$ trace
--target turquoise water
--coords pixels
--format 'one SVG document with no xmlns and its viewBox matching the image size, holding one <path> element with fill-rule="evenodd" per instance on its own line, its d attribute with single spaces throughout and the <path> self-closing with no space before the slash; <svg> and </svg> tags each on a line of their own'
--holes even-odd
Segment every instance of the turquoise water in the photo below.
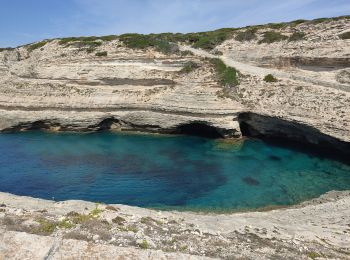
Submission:
<svg viewBox="0 0 350 260">
<path fill-rule="evenodd" d="M 148 207 L 172 208 L 194 210 L 226 210 L 249 209 L 277 205 L 290 205 L 318 196 L 330 190 L 343 190 L 350 189 L 350 166 L 334 160 L 323 159 L 295 150 L 270 145 L 258 140 L 247 140 L 243 142 L 231 142 L 184 136 L 166 136 L 102 133 L 80 134 L 53 134 L 41 132 L 25 132 L 27 133 L 0 134 L 0 191 L 41 198 L 58 200 L 77 199 L 108 203 L 118 203 Z"/>
</svg>

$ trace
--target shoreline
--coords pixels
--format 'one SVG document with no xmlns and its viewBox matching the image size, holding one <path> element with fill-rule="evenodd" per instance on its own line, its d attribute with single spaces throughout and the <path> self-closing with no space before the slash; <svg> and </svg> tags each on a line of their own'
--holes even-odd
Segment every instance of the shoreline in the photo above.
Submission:
<svg viewBox="0 0 350 260">
<path fill-rule="evenodd" d="M 282 257 L 304 259 L 309 259 L 311 255 L 317 254 L 325 258 L 347 259 L 350 254 L 349 220 L 350 210 L 350 191 L 338 192 L 333 191 L 314 199 L 292 207 L 259 212 L 240 212 L 223 214 L 170 211 L 162 211 L 117 204 L 108 205 L 76 200 L 57 202 L 9 194 L 0 192 L 0 257 L 17 258 L 25 256 L 35 259 L 47 254 L 55 256 L 70 255 L 73 247 L 77 257 L 84 256 L 106 258 L 115 258 L 119 252 L 135 252 L 133 258 L 142 259 L 145 253 L 158 255 L 153 259 L 160 257 L 190 259 L 203 259 L 203 257 L 217 258 L 244 257 L 248 259 Z M 30 252 L 27 248 L 40 248 Z M 47 242 L 50 246 L 42 247 Z M 102 255 L 101 251 L 107 251 Z"/>
</svg>

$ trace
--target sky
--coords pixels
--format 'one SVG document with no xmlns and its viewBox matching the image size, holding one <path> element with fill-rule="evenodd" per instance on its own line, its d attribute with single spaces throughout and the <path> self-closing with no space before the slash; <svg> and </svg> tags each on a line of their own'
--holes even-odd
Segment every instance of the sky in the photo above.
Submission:
<svg viewBox="0 0 350 260">
<path fill-rule="evenodd" d="M 102 35 L 129 33 L 190 32 L 204 31 L 227 27 L 236 27 L 273 22 L 289 21 L 299 19 L 310 19 L 324 17 L 331 17 L 343 15 L 350 15 L 350 0 L 0 0 L 0 47 L 12 47 L 45 39 L 58 37 Z"/>
</svg>

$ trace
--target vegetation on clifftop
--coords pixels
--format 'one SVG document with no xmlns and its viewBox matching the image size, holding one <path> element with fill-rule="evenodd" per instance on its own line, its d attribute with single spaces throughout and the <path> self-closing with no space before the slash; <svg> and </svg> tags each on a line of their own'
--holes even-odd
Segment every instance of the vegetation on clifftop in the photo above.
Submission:
<svg viewBox="0 0 350 260">
<path fill-rule="evenodd" d="M 172 33 L 150 34 L 146 35 L 142 34 L 128 34 L 120 35 L 119 38 L 127 47 L 137 49 L 145 49 L 149 47 L 153 47 L 157 50 L 164 53 L 170 53 L 176 51 L 176 43 L 183 43 L 191 45 L 196 48 L 200 48 L 208 50 L 214 49 L 215 47 L 231 37 L 233 31 L 237 29 L 221 29 L 218 30 L 207 32 L 190 33 L 186 34 L 178 33 Z"/>
<path fill-rule="evenodd" d="M 341 16 L 330 18 L 320 18 L 312 20 L 303 20 L 301 19 L 289 22 L 275 23 L 271 23 L 260 25 L 249 26 L 238 28 L 225 28 L 212 31 L 191 33 L 170 33 L 150 34 L 146 35 L 142 34 L 132 34 L 114 35 L 100 36 L 78 37 L 57 38 L 59 44 L 67 47 L 72 45 L 80 47 L 86 47 L 90 48 L 90 52 L 94 51 L 96 47 L 100 46 L 104 42 L 118 39 L 130 48 L 137 49 L 155 48 L 156 50 L 166 54 L 173 53 L 179 53 L 176 44 L 180 43 L 207 50 L 212 50 L 223 42 L 228 39 L 234 38 L 238 41 L 249 41 L 257 38 L 256 32 L 261 29 L 271 29 L 272 31 L 265 32 L 262 39 L 258 43 L 271 43 L 288 39 L 288 36 L 282 34 L 278 31 L 272 30 L 280 30 L 288 27 L 294 27 L 301 24 L 305 24 L 316 25 L 325 22 L 337 21 L 343 19 L 350 19 L 350 16 Z M 42 47 L 51 40 L 47 40 L 28 45 L 29 52 Z M 288 41 L 295 41 L 303 39 L 305 34 L 301 32 L 296 32 L 290 37 Z M 350 39 L 349 32 L 339 35 L 341 39 Z M 6 50 L 11 50 L 11 48 L 0 48 L 0 52 Z"/>
<path fill-rule="evenodd" d="M 5 48 L 0 48 L 0 52 L 9 50 L 9 51 L 14 49 L 15 48 L 7 47 Z"/>
<path fill-rule="evenodd" d="M 264 43 L 271 43 L 281 41 L 288 39 L 288 37 L 278 32 L 272 31 L 268 31 L 263 34 L 263 40 L 262 38 L 259 42 L 259 44 Z"/>
<path fill-rule="evenodd" d="M 239 79 L 238 81 L 239 71 L 234 68 L 226 66 L 224 62 L 220 59 L 216 58 L 212 58 L 214 59 L 210 59 L 210 61 L 213 66 L 215 70 L 217 75 L 217 79 L 220 84 L 221 85 L 225 87 L 230 87 L 234 86 L 239 85 Z"/>
<path fill-rule="evenodd" d="M 240 32 L 236 35 L 235 40 L 243 42 L 244 41 L 249 41 L 253 40 L 257 38 L 256 33 L 257 29 L 255 28 L 250 28 L 252 29 L 248 29 L 242 32 Z"/>
<path fill-rule="evenodd" d="M 28 46 L 28 50 L 31 51 L 35 50 L 36 49 L 40 48 L 44 46 L 48 43 L 47 39 L 46 41 L 42 41 L 40 42 L 34 43 Z"/>
</svg>

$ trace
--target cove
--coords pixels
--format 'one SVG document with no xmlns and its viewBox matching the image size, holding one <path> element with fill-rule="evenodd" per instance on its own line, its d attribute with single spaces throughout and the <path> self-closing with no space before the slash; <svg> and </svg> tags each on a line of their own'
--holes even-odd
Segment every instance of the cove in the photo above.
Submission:
<svg viewBox="0 0 350 260">
<path fill-rule="evenodd" d="M 60 200 L 77 199 L 106 203 L 114 203 L 162 209 L 225 211 L 247 209 L 254 209 L 262 207 L 292 205 L 321 195 L 331 190 L 350 190 L 350 165 L 338 161 L 319 157 L 301 150 L 266 143 L 257 139 L 249 139 L 242 141 L 217 140 L 188 136 L 121 134 L 106 132 L 77 134 L 69 133 L 51 133 L 36 131 L 0 134 L 0 191 L 40 198 Z"/>
</svg>

